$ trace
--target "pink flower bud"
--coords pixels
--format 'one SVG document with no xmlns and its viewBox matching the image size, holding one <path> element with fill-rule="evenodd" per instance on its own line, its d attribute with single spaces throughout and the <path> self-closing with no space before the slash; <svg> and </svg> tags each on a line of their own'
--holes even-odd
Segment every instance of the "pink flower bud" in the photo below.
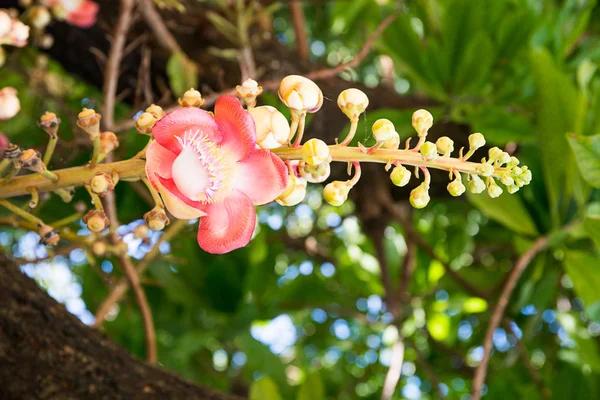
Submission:
<svg viewBox="0 0 600 400">
<path fill-rule="evenodd" d="M 20 102 L 17 96 L 17 90 L 11 87 L 4 87 L 0 92 L 0 120 L 5 120 L 9 119 L 13 117 L 19 112 L 21 107 Z"/>
<path fill-rule="evenodd" d="M 290 132 L 290 125 L 284 115 L 275 108 L 271 106 L 261 106 L 248 110 L 255 123 L 256 129 L 256 140 L 258 145 L 264 149 L 271 149 L 280 147 L 287 142 Z"/>
</svg>

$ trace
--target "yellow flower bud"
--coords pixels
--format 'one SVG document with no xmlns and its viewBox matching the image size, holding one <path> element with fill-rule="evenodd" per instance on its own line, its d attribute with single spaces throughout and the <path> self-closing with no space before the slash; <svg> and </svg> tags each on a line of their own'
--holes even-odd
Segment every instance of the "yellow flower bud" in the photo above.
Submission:
<svg viewBox="0 0 600 400">
<path fill-rule="evenodd" d="M 300 161 L 298 168 L 300 175 L 310 183 L 322 183 L 329 177 L 331 169 L 330 166 L 330 157 L 328 160 L 320 164 L 314 166 L 310 165 L 303 161 Z"/>
<path fill-rule="evenodd" d="M 485 163 L 480 163 L 476 168 L 477 172 L 478 172 L 483 176 L 487 177 L 492 175 L 494 172 L 494 168 L 492 165 Z"/>
<path fill-rule="evenodd" d="M 507 186 L 507 190 L 509 194 L 513 194 L 517 192 L 520 189 L 519 186 L 515 185 L 509 185 L 511 186 Z"/>
<path fill-rule="evenodd" d="M 40 118 L 40 121 L 38 122 L 38 126 L 47 132 L 53 138 L 57 136 L 58 128 L 61 121 L 56 115 L 55 113 L 46 111 Z"/>
<path fill-rule="evenodd" d="M 156 124 L 157 120 L 153 114 L 149 112 L 144 112 L 139 116 L 135 122 L 136 129 L 139 134 L 151 134 L 153 126 Z"/>
<path fill-rule="evenodd" d="M 522 172 L 519 176 L 519 179 L 523 181 L 525 185 L 528 185 L 531 181 L 532 177 L 532 173 L 531 172 L 526 165 L 522 168 Z"/>
<path fill-rule="evenodd" d="M 312 81 L 304 77 L 297 75 L 288 75 L 281 82 L 278 91 L 279 98 L 290 109 L 298 113 L 304 113 L 306 112 L 313 113 L 317 111 L 321 108 L 323 101 L 323 97 L 321 89 Z"/>
<path fill-rule="evenodd" d="M 424 158 L 431 160 L 435 159 L 437 156 L 437 148 L 435 144 L 431 142 L 427 141 L 420 146 L 420 151 Z"/>
<path fill-rule="evenodd" d="M 262 94 L 263 90 L 262 86 L 259 86 L 257 82 L 252 79 L 246 79 L 242 84 L 236 86 L 236 91 L 239 97 L 243 99 L 245 103 L 254 106 L 256 102 L 256 98 L 261 94 Z"/>
<path fill-rule="evenodd" d="M 304 161 L 309 165 L 314 166 L 322 163 L 326 161 L 329 157 L 329 148 L 326 143 L 319 139 L 314 138 L 307 141 L 302 147 L 302 156 Z"/>
<path fill-rule="evenodd" d="M 488 189 L 488 193 L 491 198 L 496 198 L 500 196 L 503 192 L 503 191 L 499 186 L 494 183 L 493 183 L 489 185 Z"/>
<path fill-rule="evenodd" d="M 372 130 L 374 138 L 379 142 L 385 142 L 393 138 L 396 132 L 395 128 L 393 124 L 390 120 L 386 119 L 378 119 L 372 126 Z"/>
<path fill-rule="evenodd" d="M 468 188 L 471 193 L 478 194 L 482 193 L 486 188 L 486 186 L 482 179 L 478 176 L 476 175 L 472 175 L 472 179 L 471 180 L 468 184 Z"/>
<path fill-rule="evenodd" d="M 105 213 L 99 210 L 90 210 L 82 219 L 85 224 L 90 231 L 97 233 L 102 231 L 110 225 L 110 222 L 107 217 Z"/>
<path fill-rule="evenodd" d="M 159 120 L 166 115 L 162 107 L 159 106 L 154 104 L 151 104 L 145 111 L 148 113 L 152 114 L 156 120 Z"/>
<path fill-rule="evenodd" d="M 411 173 L 408 169 L 403 166 L 397 166 L 391 171 L 390 178 L 394 185 L 401 187 L 407 185 L 411 178 Z"/>
<path fill-rule="evenodd" d="M 411 205 L 415 208 L 420 209 L 425 207 L 430 201 L 430 197 L 428 192 L 429 186 L 423 183 L 416 188 L 411 191 L 409 199 Z"/>
<path fill-rule="evenodd" d="M 400 144 L 400 137 L 398 133 L 397 132 L 393 132 L 392 137 L 384 142 L 382 146 L 385 149 L 393 150 L 397 150 Z"/>
<path fill-rule="evenodd" d="M 109 131 L 105 131 L 100 134 L 101 143 L 100 148 L 101 153 L 107 154 L 119 147 L 119 142 L 117 137 L 114 133 Z"/>
<path fill-rule="evenodd" d="M 345 181 L 333 181 L 325 186 L 323 193 L 323 197 L 327 203 L 333 206 L 341 206 L 347 199 L 350 190 L 352 186 L 349 182 Z"/>
<path fill-rule="evenodd" d="M 101 114 L 97 113 L 92 109 L 83 108 L 83 109 L 78 115 L 77 125 L 89 135 L 92 140 L 98 136 L 100 132 L 100 124 Z"/>
<path fill-rule="evenodd" d="M 45 224 L 39 226 L 38 233 L 40 237 L 40 243 L 43 245 L 52 246 L 56 246 L 60 240 L 59 234 L 51 227 Z"/>
<path fill-rule="evenodd" d="M 337 102 L 338 106 L 345 115 L 352 121 L 357 121 L 359 116 L 365 111 L 369 104 L 369 100 L 367 96 L 363 91 L 353 88 L 342 91 L 338 97 Z"/>
<path fill-rule="evenodd" d="M 488 156 L 489 160 L 494 161 L 501 157 L 503 153 L 503 151 L 497 147 L 492 147 L 494 148 L 490 148 L 488 152 Z"/>
<path fill-rule="evenodd" d="M 143 239 L 147 237 L 149 232 L 149 228 L 148 225 L 144 224 L 139 224 L 134 230 L 134 237 L 138 239 Z"/>
<path fill-rule="evenodd" d="M 512 177 L 507 173 L 506 173 L 501 176 L 501 181 L 504 185 L 509 186 L 510 186 L 514 184 L 514 181 Z"/>
<path fill-rule="evenodd" d="M 42 161 L 41 154 L 39 151 L 32 149 L 27 149 L 22 152 L 20 157 L 20 161 L 22 168 L 28 169 L 34 172 L 41 173 L 46 170 L 46 167 Z"/>
<path fill-rule="evenodd" d="M 248 110 L 255 123 L 256 129 L 257 144 L 264 149 L 272 149 L 280 147 L 287 142 L 290 132 L 290 126 L 288 121 L 282 113 L 272 106 L 259 106 Z"/>
<path fill-rule="evenodd" d="M 484 146 L 486 142 L 484 136 L 480 133 L 474 133 L 470 135 L 469 135 L 468 139 L 469 141 L 469 145 L 471 149 L 475 150 Z"/>
<path fill-rule="evenodd" d="M 447 185 L 447 189 L 450 194 L 455 197 L 461 196 L 466 190 L 466 188 L 462 182 L 461 179 L 455 179 Z"/>
<path fill-rule="evenodd" d="M 454 150 L 454 142 L 449 137 L 445 136 L 439 138 L 436 142 L 437 151 L 441 154 L 446 155 L 450 155 Z"/>
<path fill-rule="evenodd" d="M 143 217 L 145 221 L 149 228 L 155 231 L 163 230 L 165 226 L 169 224 L 170 222 L 163 208 L 159 206 L 155 206 L 152 210 L 146 213 Z"/>
<path fill-rule="evenodd" d="M 114 189 L 114 183 L 112 178 L 108 173 L 98 172 L 90 182 L 90 188 L 92 192 L 101 196 L 105 196 L 107 192 Z"/>
<path fill-rule="evenodd" d="M 509 163 L 511 160 L 511 159 L 510 155 L 506 152 L 503 152 L 498 156 L 497 161 L 498 162 L 500 166 L 501 165 Z"/>
<path fill-rule="evenodd" d="M 427 110 L 421 109 L 414 112 L 412 118 L 412 125 L 415 130 L 419 136 L 427 136 L 428 130 L 432 127 L 433 123 L 433 117 Z"/>
<path fill-rule="evenodd" d="M 512 156 L 507 166 L 510 168 L 513 168 L 519 165 L 520 162 L 519 159 L 513 156 Z"/>
<path fill-rule="evenodd" d="M 283 206 L 293 206 L 298 204 L 305 198 L 306 192 L 307 181 L 302 178 L 294 176 L 289 176 L 288 181 L 286 188 L 282 193 L 276 200 L 277 203 Z"/>
<path fill-rule="evenodd" d="M 178 101 L 179 105 L 183 107 L 200 107 L 204 104 L 205 100 L 202 98 L 201 93 L 197 90 L 193 88 L 185 92 L 182 99 L 181 97 Z"/>
</svg>

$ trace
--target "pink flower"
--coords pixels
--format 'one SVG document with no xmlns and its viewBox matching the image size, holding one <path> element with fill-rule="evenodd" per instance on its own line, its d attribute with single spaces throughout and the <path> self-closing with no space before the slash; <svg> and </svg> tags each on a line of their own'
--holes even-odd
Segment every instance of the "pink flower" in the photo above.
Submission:
<svg viewBox="0 0 600 400">
<path fill-rule="evenodd" d="M 99 7 L 98 4 L 90 0 L 84 0 L 78 7 L 73 9 L 68 12 L 66 19 L 69 23 L 78 27 L 83 28 L 89 28 L 95 24 Z"/>
<path fill-rule="evenodd" d="M 11 87 L 4 87 L 0 92 L 0 120 L 6 120 L 11 118 L 15 116 L 20 110 L 20 102 L 17 96 L 17 92 L 15 88 Z"/>
<path fill-rule="evenodd" d="M 253 119 L 241 106 L 237 98 L 223 95 L 216 103 L 214 117 L 206 111 L 193 107 L 181 108 L 168 114 L 156 123 L 152 131 L 155 141 L 148 147 L 146 155 L 146 172 L 150 180 L 160 193 L 167 208 L 174 217 L 181 219 L 201 218 L 197 239 L 200 247 L 209 253 L 222 254 L 244 246 L 250 241 L 257 220 L 254 206 L 269 203 L 279 196 L 287 184 L 287 169 L 282 160 L 269 151 L 256 148 L 256 134 Z"/>
</svg>

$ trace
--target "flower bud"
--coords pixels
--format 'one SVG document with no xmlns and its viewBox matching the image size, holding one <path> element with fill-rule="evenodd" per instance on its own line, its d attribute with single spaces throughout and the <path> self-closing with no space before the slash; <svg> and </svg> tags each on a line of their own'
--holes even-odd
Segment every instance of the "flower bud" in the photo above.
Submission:
<svg viewBox="0 0 600 400">
<path fill-rule="evenodd" d="M 369 104 L 369 100 L 367 96 L 363 91 L 353 88 L 342 91 L 338 97 L 337 102 L 338 106 L 345 115 L 352 121 L 357 121 L 360 115 L 365 111 Z"/>
<path fill-rule="evenodd" d="M 152 116 L 157 120 L 159 120 L 166 115 L 162 107 L 159 106 L 154 104 L 151 104 L 145 111 L 148 113 L 152 114 Z"/>
<path fill-rule="evenodd" d="M 433 117 L 427 110 L 421 109 L 414 112 L 412 118 L 412 125 L 415 130 L 420 137 L 427 135 L 428 131 L 433 125 Z"/>
<path fill-rule="evenodd" d="M 46 111 L 40 118 L 38 125 L 41 128 L 51 136 L 49 137 L 55 138 L 57 135 L 59 125 L 61 121 L 56 115 L 55 113 Z"/>
<path fill-rule="evenodd" d="M 314 166 L 322 163 L 326 161 L 329 157 L 329 148 L 326 143 L 319 139 L 314 138 L 307 141 L 302 147 L 302 156 L 304 161 L 308 164 Z"/>
<path fill-rule="evenodd" d="M 476 169 L 478 173 L 482 174 L 481 175 L 486 177 L 491 176 L 494 172 L 494 167 L 490 164 L 484 163 L 480 163 L 482 164 L 477 165 Z"/>
<path fill-rule="evenodd" d="M 97 210 L 90 210 L 82 219 L 86 225 L 88 229 L 92 232 L 98 233 L 102 231 L 110 225 L 110 222 L 106 215 L 103 211 Z"/>
<path fill-rule="evenodd" d="M 488 189 L 488 193 L 491 198 L 495 198 L 499 197 L 502 193 L 503 191 L 499 186 L 494 183 L 493 183 L 489 185 Z"/>
<path fill-rule="evenodd" d="M 494 161 L 498 159 L 498 158 L 502 156 L 503 151 L 497 147 L 492 147 L 494 148 L 490 148 L 488 152 L 488 158 L 490 161 Z"/>
<path fill-rule="evenodd" d="M 4 152 L 4 156 L 8 159 L 12 161 L 13 163 L 17 163 L 20 165 L 22 153 L 23 153 L 21 148 L 17 145 L 12 143 L 9 143 Z"/>
<path fill-rule="evenodd" d="M 7 44 L 17 47 L 22 47 L 26 46 L 29 35 L 30 27 L 26 25 L 22 22 L 18 20 L 14 20 L 12 24 L 11 29 L 6 40 Z"/>
<path fill-rule="evenodd" d="M 434 160 L 437 156 L 437 148 L 435 144 L 431 142 L 427 141 L 420 146 L 420 152 L 423 156 L 425 158 L 429 160 Z"/>
<path fill-rule="evenodd" d="M 506 152 L 502 152 L 497 159 L 498 164 L 501 165 L 509 163 L 511 160 L 511 159 L 510 155 Z"/>
<path fill-rule="evenodd" d="M 447 189 L 450 194 L 455 197 L 461 196 L 466 190 L 466 188 L 459 177 L 458 179 L 455 179 L 447 185 Z"/>
<path fill-rule="evenodd" d="M 439 138 L 436 142 L 437 151 L 441 154 L 446 155 L 450 155 L 454 150 L 454 142 L 449 137 L 445 136 Z"/>
<path fill-rule="evenodd" d="M 281 82 L 278 91 L 279 97 L 284 104 L 293 111 L 300 114 L 307 112 L 312 113 L 316 112 L 321 108 L 323 101 L 323 95 L 321 89 L 312 81 L 302 76 L 296 75 L 288 75 Z"/>
<path fill-rule="evenodd" d="M 507 190 L 509 194 L 513 194 L 517 192 L 520 189 L 519 186 L 515 185 L 509 185 L 511 186 L 507 186 Z"/>
<path fill-rule="evenodd" d="M 288 177 L 288 183 L 286 187 L 280 196 L 276 200 L 277 203 L 283 206 L 292 206 L 296 205 L 301 202 L 304 198 L 306 194 L 306 190 L 307 182 L 304 178 L 298 177 L 292 175 Z"/>
<path fill-rule="evenodd" d="M 411 177 L 411 173 L 408 169 L 403 166 L 397 166 L 391 171 L 390 178 L 394 185 L 401 187 L 407 185 Z"/>
<path fill-rule="evenodd" d="M 522 172 L 519 176 L 519 179 L 523 181 L 525 185 L 528 185 L 531 181 L 532 177 L 532 173 L 531 172 L 526 165 L 522 168 Z"/>
<path fill-rule="evenodd" d="M 204 104 L 205 100 L 202 98 L 201 93 L 193 88 L 185 92 L 182 99 L 181 97 L 178 101 L 179 105 L 183 107 L 200 107 Z"/>
<path fill-rule="evenodd" d="M 237 85 L 236 88 L 237 95 L 243 100 L 246 105 L 254 106 L 256 103 L 256 98 L 263 92 L 263 88 L 253 79 L 246 79 L 241 85 Z"/>
<path fill-rule="evenodd" d="M 299 174 L 310 183 L 321 183 L 325 181 L 329 176 L 331 171 L 330 164 L 330 158 L 328 160 L 320 164 L 314 166 L 310 165 L 303 161 L 300 161 L 298 168 Z"/>
<path fill-rule="evenodd" d="M 519 159 L 513 156 L 512 156 L 509 161 L 507 167 L 512 168 L 513 168 L 519 165 L 520 162 Z"/>
<path fill-rule="evenodd" d="M 149 228 L 148 225 L 144 224 L 139 224 L 141 225 L 136 226 L 133 233 L 135 238 L 139 239 L 143 239 L 147 237 L 149 232 Z"/>
<path fill-rule="evenodd" d="M 101 196 L 105 196 L 108 191 L 113 190 L 115 185 L 113 179 L 108 173 L 98 172 L 92 179 L 90 182 L 90 188 L 92 192 Z"/>
<path fill-rule="evenodd" d="M 504 185 L 509 186 L 510 186 L 514 184 L 514 181 L 512 177 L 507 173 L 506 173 L 501 176 L 501 181 Z"/>
<path fill-rule="evenodd" d="M 400 144 L 400 137 L 398 133 L 397 132 L 393 132 L 392 137 L 384 142 L 382 146 L 385 149 L 393 150 L 397 150 Z"/>
<path fill-rule="evenodd" d="M 347 199 L 350 190 L 353 186 L 347 181 L 333 181 L 325 186 L 323 193 L 323 197 L 327 203 L 333 206 L 341 206 Z"/>
<path fill-rule="evenodd" d="M 58 232 L 48 225 L 43 224 L 39 226 L 38 233 L 40 237 L 40 244 L 50 246 L 56 246 L 60 240 L 60 236 L 59 236 Z"/>
<path fill-rule="evenodd" d="M 19 99 L 17 96 L 17 90 L 12 87 L 4 87 L 0 92 L 0 120 L 5 120 L 9 119 L 13 117 L 19 112 L 21 108 Z"/>
<path fill-rule="evenodd" d="M 475 150 L 484 146 L 486 142 L 484 136 L 480 133 L 474 133 L 470 135 L 469 135 L 468 139 L 469 141 L 469 145 L 471 149 Z"/>
<path fill-rule="evenodd" d="M 92 246 L 92 250 L 95 255 L 98 256 L 104 256 L 106 253 L 107 247 L 105 242 L 101 240 L 97 241 L 95 241 Z"/>
<path fill-rule="evenodd" d="M 30 170 L 34 172 L 41 173 L 46 169 L 42 161 L 40 152 L 36 150 L 32 149 L 28 149 L 23 151 L 21 155 L 20 160 L 22 167 Z"/>
<path fill-rule="evenodd" d="M 420 209 L 425 207 L 430 201 L 430 197 L 428 192 L 429 186 L 422 182 L 420 185 L 411 191 L 409 199 L 411 205 L 415 208 Z"/>
<path fill-rule="evenodd" d="M 99 135 L 101 114 L 97 113 L 92 109 L 83 108 L 83 109 L 78 115 L 77 125 L 88 134 L 91 140 L 94 140 Z"/>
<path fill-rule="evenodd" d="M 31 24 L 35 29 L 41 30 L 45 28 L 50 22 L 52 18 L 50 12 L 46 7 L 40 6 L 34 6 L 30 11 L 30 18 Z"/>
<path fill-rule="evenodd" d="M 2 40 L 10 31 L 12 24 L 12 19 L 10 15 L 4 10 L 0 10 L 0 40 Z"/>
<path fill-rule="evenodd" d="M 137 119 L 135 123 L 136 130 L 140 134 L 145 134 L 150 135 L 154 126 L 157 122 L 157 118 L 153 114 L 149 112 L 143 112 Z"/>
<path fill-rule="evenodd" d="M 372 132 L 374 137 L 377 142 L 385 142 L 393 138 L 396 132 L 395 128 L 393 124 L 390 120 L 386 119 L 378 119 L 372 126 Z"/>
<path fill-rule="evenodd" d="M 282 113 L 272 106 L 260 106 L 248 110 L 255 123 L 256 129 L 257 144 L 264 149 L 271 149 L 280 147 L 287 142 L 290 132 L 290 126 L 288 121 Z"/>
<path fill-rule="evenodd" d="M 157 231 L 163 230 L 165 226 L 169 224 L 170 222 L 163 208 L 156 205 L 152 210 L 145 214 L 144 215 L 144 219 L 150 229 Z"/>
<path fill-rule="evenodd" d="M 471 193 L 478 194 L 482 193 L 486 188 L 486 186 L 482 179 L 479 176 L 475 175 L 471 175 L 472 179 L 471 180 L 468 184 L 468 188 Z"/>
<path fill-rule="evenodd" d="M 100 134 L 101 144 L 100 149 L 100 153 L 107 154 L 119 147 L 119 142 L 117 137 L 114 133 L 109 131 L 105 131 Z"/>
</svg>

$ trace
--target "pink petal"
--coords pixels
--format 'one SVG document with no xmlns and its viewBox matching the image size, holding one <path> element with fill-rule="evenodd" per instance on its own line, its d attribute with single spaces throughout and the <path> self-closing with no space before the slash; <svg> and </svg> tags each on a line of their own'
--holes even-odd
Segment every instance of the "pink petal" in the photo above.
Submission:
<svg viewBox="0 0 600 400">
<path fill-rule="evenodd" d="M 155 175 L 157 174 L 163 178 L 170 179 L 172 176 L 172 166 L 177 156 L 177 155 L 164 147 L 154 140 L 146 150 L 146 174 L 150 181 L 156 186 L 156 180 Z"/>
<path fill-rule="evenodd" d="M 199 130 L 205 133 L 214 140 L 218 140 L 217 136 L 217 125 L 214 118 L 207 112 L 198 108 L 192 107 L 183 107 L 175 110 L 169 113 L 156 123 L 152 130 L 152 134 L 156 141 L 174 153 L 179 154 L 181 150 L 181 145 L 176 137 L 183 139 L 186 132 L 190 131 L 193 133 Z"/>
<path fill-rule="evenodd" d="M 231 195 L 221 202 L 210 204 L 204 209 L 208 215 L 201 218 L 197 239 L 201 248 L 207 252 L 214 254 L 223 254 L 245 246 L 249 243 L 255 228 L 256 218 L 256 213 L 250 199 L 244 194 L 238 191 L 233 191 Z"/>
<path fill-rule="evenodd" d="M 79 7 L 68 14 L 66 20 L 73 25 L 83 28 L 89 28 L 95 24 L 99 6 L 95 2 L 88 0 L 84 0 Z"/>
<path fill-rule="evenodd" d="M 236 161 L 241 161 L 247 158 L 249 154 L 253 151 L 256 145 L 256 133 L 254 121 L 250 114 L 241 106 L 239 101 L 235 96 L 226 95 L 220 97 L 215 104 L 215 118 L 222 136 L 220 144 L 235 155 Z"/>
<path fill-rule="evenodd" d="M 159 175 L 155 175 L 157 182 L 156 186 L 168 211 L 177 219 L 187 220 L 197 218 L 207 214 L 202 210 L 206 206 L 202 203 L 188 199 L 179 191 L 172 179 L 162 179 Z"/>
<path fill-rule="evenodd" d="M 238 170 L 233 183 L 233 187 L 247 195 L 254 205 L 261 205 L 274 201 L 286 187 L 288 178 L 288 171 L 284 162 L 277 156 L 270 151 L 261 149 L 253 151 L 248 159 L 238 164 Z"/>
</svg>

